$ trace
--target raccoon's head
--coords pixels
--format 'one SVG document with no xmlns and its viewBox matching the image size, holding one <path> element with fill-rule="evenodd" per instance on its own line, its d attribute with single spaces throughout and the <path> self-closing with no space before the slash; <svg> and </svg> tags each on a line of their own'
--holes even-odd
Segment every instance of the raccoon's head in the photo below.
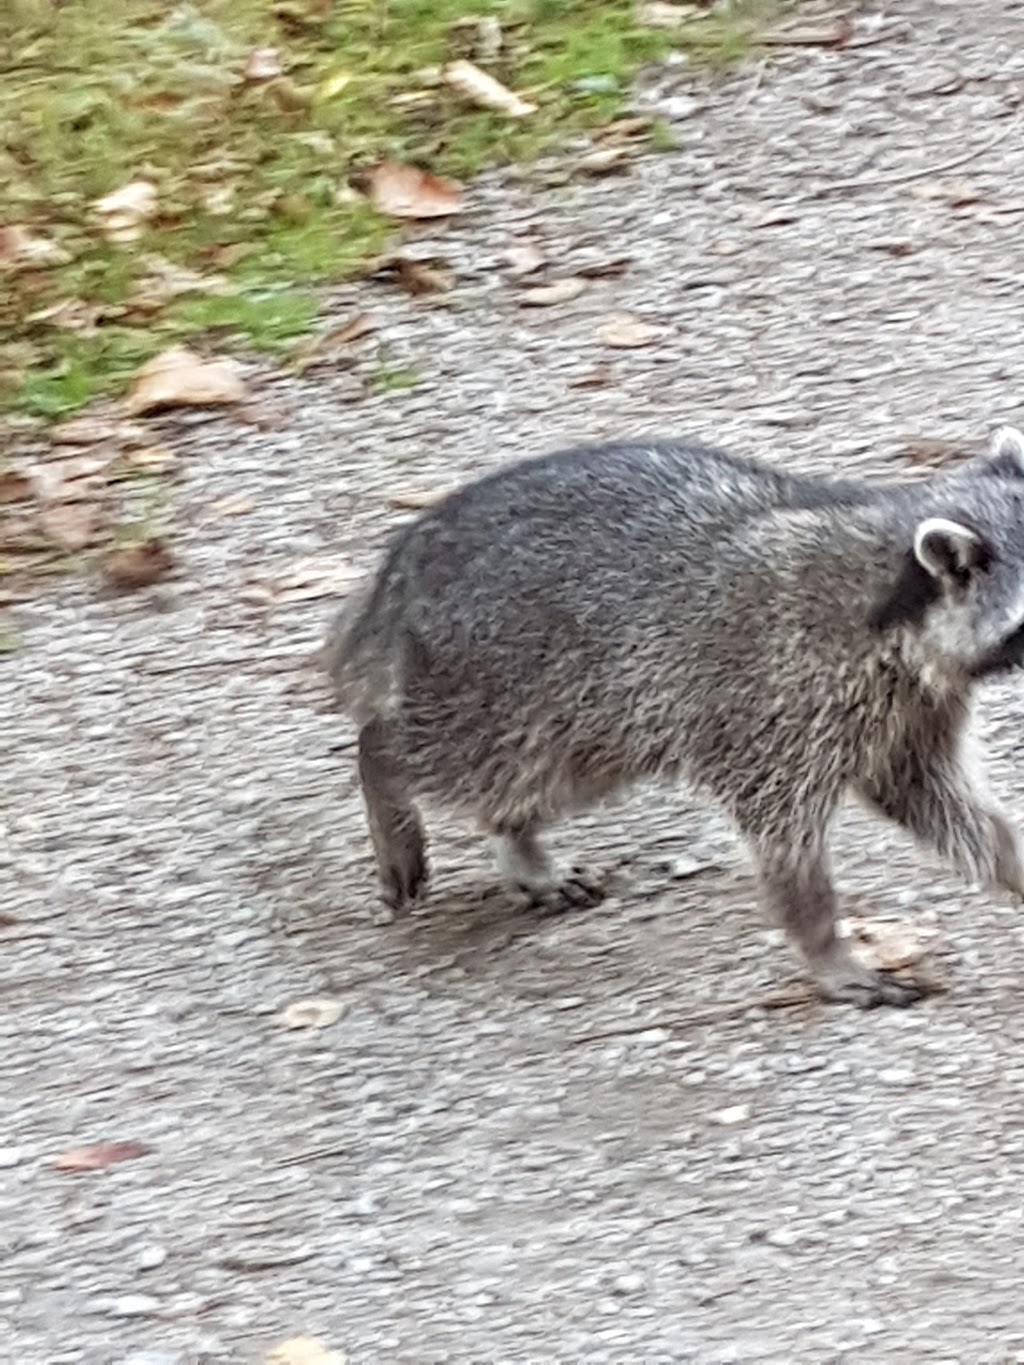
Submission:
<svg viewBox="0 0 1024 1365">
<path fill-rule="evenodd" d="M 904 626 L 912 638 L 915 653 L 941 668 L 979 678 L 1024 667 L 1024 434 L 1004 427 L 995 436 L 989 453 L 934 484 L 931 510 L 916 522 L 897 582 L 873 614 L 872 623 L 879 631 Z"/>
</svg>

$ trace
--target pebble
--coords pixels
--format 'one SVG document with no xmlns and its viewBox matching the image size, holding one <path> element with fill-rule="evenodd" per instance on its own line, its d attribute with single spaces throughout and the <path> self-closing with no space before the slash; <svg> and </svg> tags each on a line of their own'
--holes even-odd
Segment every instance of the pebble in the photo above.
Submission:
<svg viewBox="0 0 1024 1365">
<path fill-rule="evenodd" d="M 143 1349 L 138 1351 L 134 1351 L 120 1360 L 116 1365 L 187 1365 L 187 1357 L 182 1353 L 175 1351 L 166 1351 L 158 1349 Z"/>
<path fill-rule="evenodd" d="M 110 1300 L 105 1301 L 103 1310 L 111 1316 L 120 1317 L 141 1317 L 150 1315 L 158 1311 L 160 1307 L 160 1301 L 151 1295 L 141 1294 L 129 1294 Z"/>
<path fill-rule="evenodd" d="M 721 1109 L 711 1115 L 713 1121 L 724 1126 L 734 1125 L 746 1121 L 750 1115 L 750 1104 L 738 1104 Z"/>
<path fill-rule="evenodd" d="M 164 1247 L 157 1245 L 150 1245 L 140 1248 L 137 1259 L 137 1266 L 140 1271 L 146 1271 L 158 1268 L 167 1261 L 167 1252 Z"/>
<path fill-rule="evenodd" d="M 0 1169 L 11 1169 L 19 1165 L 24 1158 L 24 1153 L 21 1148 L 13 1147 L 7 1147 L 5 1148 L 0 1148 Z"/>
</svg>

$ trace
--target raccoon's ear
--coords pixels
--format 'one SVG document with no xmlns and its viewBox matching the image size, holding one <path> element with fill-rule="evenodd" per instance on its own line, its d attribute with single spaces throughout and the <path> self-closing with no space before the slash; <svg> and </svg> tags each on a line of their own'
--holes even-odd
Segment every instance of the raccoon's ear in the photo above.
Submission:
<svg viewBox="0 0 1024 1365">
<path fill-rule="evenodd" d="M 982 468 L 985 473 L 1003 478 L 1024 479 L 1024 434 L 1011 426 L 1003 426 L 996 431 L 992 439 L 988 454 L 984 457 Z"/>
<path fill-rule="evenodd" d="M 980 537 L 961 523 L 939 517 L 932 517 L 919 522 L 914 535 L 914 555 L 918 563 L 936 580 L 950 580 L 961 584 L 967 581 L 973 571 L 983 566 L 990 554 Z"/>
</svg>

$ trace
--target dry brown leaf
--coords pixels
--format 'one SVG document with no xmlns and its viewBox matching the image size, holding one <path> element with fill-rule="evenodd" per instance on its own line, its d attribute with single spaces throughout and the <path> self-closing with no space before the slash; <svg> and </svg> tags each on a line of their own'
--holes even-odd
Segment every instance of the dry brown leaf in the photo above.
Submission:
<svg viewBox="0 0 1024 1365">
<path fill-rule="evenodd" d="M 896 971 L 915 965 L 935 950 L 940 936 L 938 926 L 923 919 L 908 923 L 894 923 L 857 916 L 851 916 L 839 922 L 840 934 L 849 939 L 852 952 L 866 965 L 877 970 Z"/>
<path fill-rule="evenodd" d="M 256 505 L 254 499 L 247 495 L 237 495 L 223 498 L 208 505 L 206 509 L 207 514 L 214 517 L 231 517 L 244 515 L 252 511 Z"/>
<path fill-rule="evenodd" d="M 0 227 L 0 269 L 10 270 L 43 268 L 68 263 L 71 259 L 70 254 L 51 240 L 30 232 L 24 225 L 10 224 Z"/>
<path fill-rule="evenodd" d="M 29 315 L 28 321 L 47 323 L 52 326 L 89 335 L 94 333 L 102 317 L 110 315 L 105 309 L 98 305 L 87 303 L 81 299 L 73 298 L 37 311 Z"/>
<path fill-rule="evenodd" d="M 159 310 L 169 301 L 182 295 L 195 293 L 223 295 L 229 292 L 230 287 L 224 275 L 205 275 L 173 263 L 158 255 L 151 255 L 144 261 L 148 273 L 137 283 L 126 301 L 126 308 L 130 311 L 147 313 Z"/>
<path fill-rule="evenodd" d="M 658 337 L 658 330 L 649 324 L 633 317 L 625 316 L 608 321 L 598 330 L 597 337 L 602 344 L 610 347 L 628 349 L 643 347 L 652 343 Z"/>
<path fill-rule="evenodd" d="M 306 1337 L 295 1337 L 282 1342 L 272 1349 L 265 1358 L 265 1365 L 346 1365 L 347 1358 L 344 1353 L 328 1349 L 320 1339 Z"/>
<path fill-rule="evenodd" d="M 271 600 L 281 602 L 300 602 L 346 592 L 363 575 L 350 561 L 331 557 L 315 557 L 298 561 L 289 571 L 273 582 L 252 584 L 249 588 L 262 589 L 271 593 Z"/>
<path fill-rule="evenodd" d="M 599 129 L 595 130 L 592 136 L 598 141 L 605 143 L 631 142 L 649 130 L 652 124 L 652 117 L 642 115 L 632 115 L 615 120 Z"/>
<path fill-rule="evenodd" d="M 101 572 L 110 585 L 122 591 L 128 591 L 149 586 L 165 577 L 174 569 L 176 562 L 173 554 L 165 542 L 156 537 L 146 541 L 113 549 L 104 556 L 100 565 Z"/>
<path fill-rule="evenodd" d="M 621 257 L 580 263 L 576 268 L 576 274 L 584 279 L 618 277 L 624 275 L 632 263 L 631 257 Z"/>
<path fill-rule="evenodd" d="M 853 23 L 845 16 L 840 16 L 829 22 L 818 24 L 795 24 L 760 33 L 757 40 L 760 45 L 771 47 L 803 47 L 808 46 L 841 47 L 849 42 L 854 32 Z"/>
<path fill-rule="evenodd" d="M 905 456 L 911 463 L 919 465 L 937 465 L 969 459 L 973 453 L 959 443 L 939 438 L 912 437 L 906 440 L 904 450 Z"/>
<path fill-rule="evenodd" d="M 132 424 L 120 422 L 89 416 L 72 418 L 51 429 L 50 436 L 55 445 L 88 445 L 108 442 L 144 439 L 140 428 Z"/>
<path fill-rule="evenodd" d="M 259 82 L 271 80 L 283 74 L 283 69 L 277 49 L 270 47 L 257 47 L 251 52 L 244 70 L 244 78 L 251 82 Z"/>
<path fill-rule="evenodd" d="M 100 228 L 107 240 L 116 244 L 130 244 L 141 237 L 149 220 L 155 216 L 158 206 L 156 185 L 149 181 L 140 178 L 127 184 L 94 202 L 93 209 L 100 221 Z"/>
<path fill-rule="evenodd" d="M 392 273 L 404 289 L 413 296 L 432 293 L 447 292 L 452 288 L 453 278 L 450 271 L 444 270 L 429 262 L 404 256 L 399 253 L 378 258 L 374 263 L 374 273 Z"/>
<path fill-rule="evenodd" d="M 545 256 L 539 248 L 531 243 L 517 243 L 508 248 L 504 253 L 503 258 L 510 272 L 515 275 L 520 276 L 534 273 L 545 264 Z"/>
<path fill-rule="evenodd" d="M 387 216 L 406 219 L 423 219 L 449 216 L 460 211 L 463 203 L 461 187 L 454 182 L 437 176 L 416 167 L 392 161 L 383 161 L 372 171 L 370 178 L 370 197 L 374 207 Z"/>
<path fill-rule="evenodd" d="M 595 176 L 609 174 L 622 169 L 630 163 L 629 149 L 621 144 L 596 148 L 584 154 L 573 163 L 575 171 Z"/>
<path fill-rule="evenodd" d="M 40 527 L 48 539 L 68 553 L 75 553 L 83 549 L 93 541 L 99 528 L 100 518 L 99 510 L 93 503 L 69 502 L 55 505 L 42 511 L 39 516 Z"/>
<path fill-rule="evenodd" d="M 29 473 L 16 469 L 0 470 L 0 503 L 18 502 L 30 497 L 33 492 L 33 481 Z"/>
<path fill-rule="evenodd" d="M 103 482 L 98 476 L 106 472 L 117 457 L 115 451 L 105 455 L 81 455 L 43 461 L 33 466 L 30 472 L 35 496 L 40 502 L 49 504 L 81 501 L 94 496 Z"/>
<path fill-rule="evenodd" d="M 124 463 L 134 468 L 150 471 L 158 471 L 171 469 L 177 465 L 179 459 L 174 452 L 164 445 L 151 445 L 143 447 L 124 451 L 121 457 Z"/>
<path fill-rule="evenodd" d="M 988 198 L 986 192 L 976 183 L 965 180 L 956 181 L 932 180 L 918 183 L 911 188 L 911 194 L 916 198 L 927 201 L 939 201 L 948 203 L 953 209 L 986 202 Z"/>
<path fill-rule="evenodd" d="M 227 361 L 204 358 L 186 347 L 174 346 L 159 354 L 144 365 L 134 379 L 126 401 L 128 411 L 136 415 L 169 407 L 236 403 L 248 396 L 245 385 L 233 367 Z"/>
<path fill-rule="evenodd" d="M 517 302 L 522 306 L 545 307 L 567 302 L 579 297 L 587 288 L 586 281 L 576 277 L 569 277 L 527 289 L 517 296 Z"/>
<path fill-rule="evenodd" d="M 506 87 L 499 81 L 468 60 L 460 59 L 448 63 L 443 72 L 444 80 L 455 90 L 475 105 L 515 118 L 529 116 L 537 111 L 537 107 Z"/>
<path fill-rule="evenodd" d="M 113 1165 L 149 1154 L 153 1151 L 152 1147 L 140 1141 L 129 1140 L 118 1142 L 103 1142 L 84 1147 L 69 1150 L 53 1159 L 53 1166 L 58 1170 L 66 1172 L 84 1172 L 104 1170 Z"/>
<path fill-rule="evenodd" d="M 305 999 L 293 1002 L 278 1015 L 278 1021 L 285 1027 L 291 1029 L 324 1028 L 338 1021 L 345 1012 L 346 1006 L 341 1000 L 327 997 Z"/>
<path fill-rule="evenodd" d="M 388 501 L 391 506 L 396 508 L 417 510 L 432 507 L 443 501 L 454 491 L 452 486 L 435 489 L 416 489 L 400 490 L 389 495 Z"/>
<path fill-rule="evenodd" d="M 674 30 L 681 28 L 698 14 L 697 6 L 690 4 L 676 4 L 668 3 L 664 0 L 647 0 L 635 6 L 635 16 L 638 23 L 646 27 Z"/>
<path fill-rule="evenodd" d="M 592 389 L 606 386 L 612 381 L 611 369 L 606 365 L 599 365 L 591 371 L 577 378 L 568 381 L 569 387 L 581 389 Z"/>
</svg>

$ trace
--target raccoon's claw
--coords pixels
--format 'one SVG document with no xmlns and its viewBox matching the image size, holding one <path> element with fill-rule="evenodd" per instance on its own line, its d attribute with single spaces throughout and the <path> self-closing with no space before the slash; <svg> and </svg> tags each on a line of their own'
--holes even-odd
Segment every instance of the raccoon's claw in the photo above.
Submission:
<svg viewBox="0 0 1024 1365">
<path fill-rule="evenodd" d="M 605 898 L 605 890 L 596 878 L 574 868 L 558 885 L 543 891 L 527 888 L 531 899 L 531 906 L 552 915 L 577 910 L 593 908 Z"/>
<path fill-rule="evenodd" d="M 394 862 L 381 871 L 381 899 L 384 905 L 396 918 L 408 913 L 412 906 L 424 896 L 428 879 L 428 867 L 424 856 L 416 854 L 402 863 Z"/>
<path fill-rule="evenodd" d="M 877 972 L 868 977 L 857 977 L 846 980 L 831 980 L 819 981 L 819 989 L 823 997 L 829 1001 L 852 1004 L 861 1009 L 869 1009 L 881 1006 L 906 1007 L 930 994 L 930 990 L 924 983 L 906 978 L 897 978 L 888 972 Z"/>
</svg>

